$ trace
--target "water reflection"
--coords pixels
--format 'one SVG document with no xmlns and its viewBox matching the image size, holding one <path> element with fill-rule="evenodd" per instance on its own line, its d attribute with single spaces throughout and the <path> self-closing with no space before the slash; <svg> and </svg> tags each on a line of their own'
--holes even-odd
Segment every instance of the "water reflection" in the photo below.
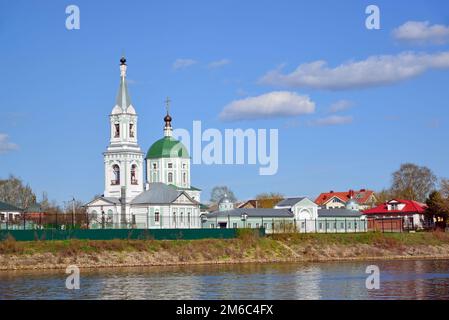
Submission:
<svg viewBox="0 0 449 320">
<path fill-rule="evenodd" d="M 419 260 L 413 261 L 342 262 L 303 264 L 256 264 L 234 265 L 213 265 L 169 267 L 125 268 L 90 270 L 81 270 L 81 289 L 72 291 L 65 288 L 66 275 L 63 271 L 27 272 L 0 272 L 0 299 L 234 299 L 238 300 L 251 299 L 449 299 L 449 260 Z M 366 290 L 365 285 L 366 275 L 365 270 L 369 264 L 377 264 L 381 271 L 381 290 Z"/>
</svg>

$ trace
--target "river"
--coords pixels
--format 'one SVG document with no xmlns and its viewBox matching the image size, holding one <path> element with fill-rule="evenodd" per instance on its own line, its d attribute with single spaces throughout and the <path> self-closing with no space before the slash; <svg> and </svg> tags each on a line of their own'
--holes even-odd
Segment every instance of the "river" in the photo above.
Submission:
<svg viewBox="0 0 449 320">
<path fill-rule="evenodd" d="M 219 265 L 131 268 L 119 268 L 88 270 L 81 270 L 79 290 L 68 290 L 65 286 L 66 275 L 64 270 L 54 271 L 0 271 L 0 299 L 178 299 L 233 299 L 237 300 L 254 299 L 272 299 L 276 300 L 291 299 L 449 299 L 449 260 L 393 260 L 391 261 L 303 263 Z M 368 276 L 365 269 L 370 265 L 377 265 L 380 271 L 380 288 L 368 290 L 365 283 Z"/>
</svg>

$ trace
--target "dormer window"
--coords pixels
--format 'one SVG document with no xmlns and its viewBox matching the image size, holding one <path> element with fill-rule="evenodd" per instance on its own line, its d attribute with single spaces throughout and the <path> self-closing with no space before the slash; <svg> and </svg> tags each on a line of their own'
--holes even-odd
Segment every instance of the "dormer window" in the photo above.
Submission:
<svg viewBox="0 0 449 320">
<path fill-rule="evenodd" d="M 120 124 L 115 124 L 115 132 L 114 137 L 116 138 L 120 137 Z"/>
</svg>

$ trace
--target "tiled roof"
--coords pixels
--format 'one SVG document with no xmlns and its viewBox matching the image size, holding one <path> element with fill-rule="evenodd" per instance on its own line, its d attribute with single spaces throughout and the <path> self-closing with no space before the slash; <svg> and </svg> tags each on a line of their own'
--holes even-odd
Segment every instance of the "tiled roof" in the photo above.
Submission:
<svg viewBox="0 0 449 320">
<path fill-rule="evenodd" d="M 345 202 L 349 201 L 351 193 L 351 190 L 343 192 L 332 192 L 322 193 L 316 198 L 315 203 L 319 205 L 323 205 L 324 204 L 334 197 L 336 197 Z M 374 193 L 374 192 L 375 191 L 362 189 L 358 191 L 353 190 L 353 200 L 360 204 L 365 204 L 370 198 Z"/>
<path fill-rule="evenodd" d="M 424 213 L 427 206 L 424 204 L 411 200 L 395 199 L 390 201 L 373 208 L 369 209 L 363 211 L 364 214 L 371 215 L 390 213 L 398 213 L 402 214 L 407 213 Z M 392 201 L 396 201 L 401 204 L 405 204 L 404 208 L 401 210 L 388 210 L 388 204 Z"/>
</svg>

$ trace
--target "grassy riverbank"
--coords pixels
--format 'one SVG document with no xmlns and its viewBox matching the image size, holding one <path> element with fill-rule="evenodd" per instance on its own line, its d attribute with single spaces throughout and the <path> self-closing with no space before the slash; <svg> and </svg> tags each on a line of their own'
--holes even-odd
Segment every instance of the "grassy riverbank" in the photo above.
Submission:
<svg viewBox="0 0 449 320">
<path fill-rule="evenodd" d="M 134 266 L 229 263 L 309 261 L 353 260 L 424 258 L 449 258 L 449 234 L 440 232 L 427 233 L 395 234 L 366 233 L 354 234 L 301 234 L 277 235 L 260 238 L 251 233 L 242 231 L 237 239 L 175 240 L 171 241 L 151 240 L 116 240 L 104 241 L 82 240 L 21 242 L 10 239 L 0 242 L 0 270 L 65 268 L 71 263 L 86 268 Z"/>
</svg>

